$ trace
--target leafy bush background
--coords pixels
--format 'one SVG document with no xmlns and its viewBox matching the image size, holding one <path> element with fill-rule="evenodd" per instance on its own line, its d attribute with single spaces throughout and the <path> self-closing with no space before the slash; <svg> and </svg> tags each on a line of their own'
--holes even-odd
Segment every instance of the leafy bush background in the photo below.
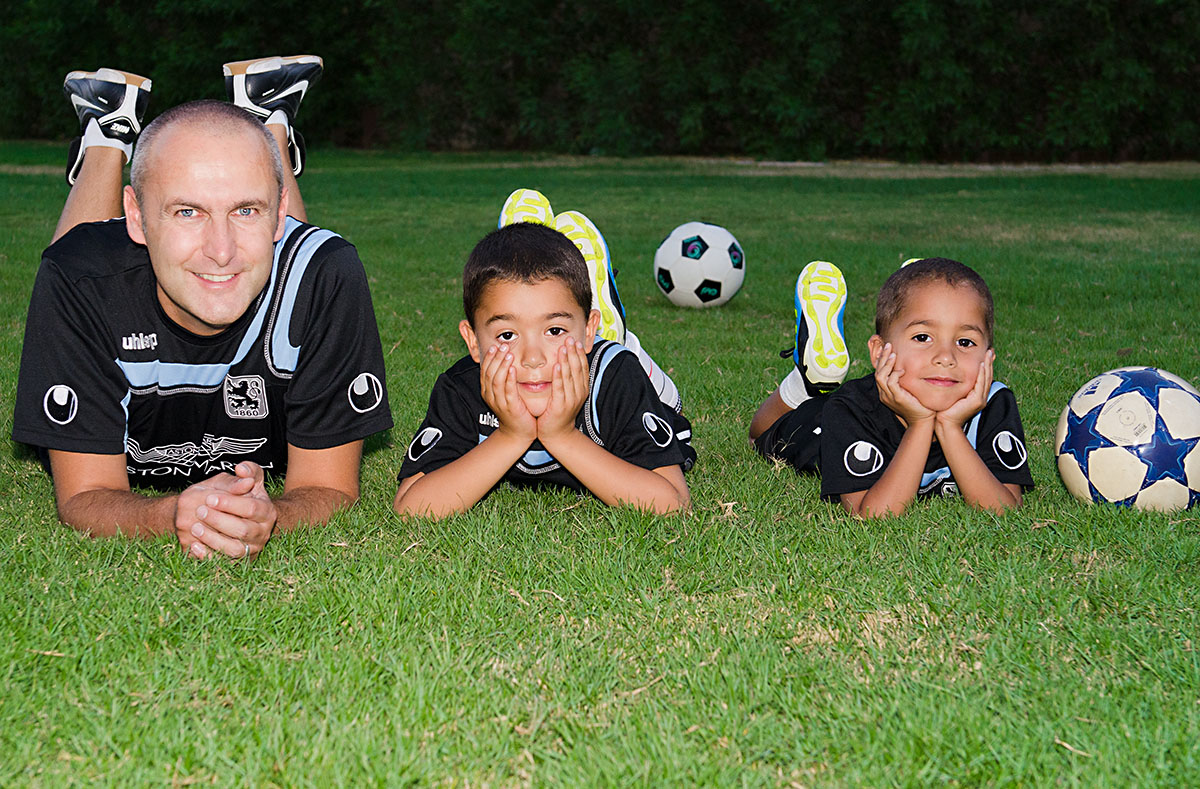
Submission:
<svg viewBox="0 0 1200 789">
<path fill-rule="evenodd" d="M 9 1 L 0 30 L 0 65 L 7 77 L 7 100 L 0 103 L 0 137 L 64 139 L 77 131 L 57 86 L 69 69 L 113 66 L 153 77 L 151 114 L 188 98 L 223 96 L 220 63 L 264 54 L 314 52 L 326 58 L 325 83 L 306 101 L 300 124 L 310 143 L 417 149 L 503 149 L 615 154 L 739 154 L 793 159 L 872 156 L 909 160 L 1064 160 L 1194 158 L 1200 151 L 1200 0 L 1065 0 L 1048 4 L 989 0 L 874 2 L 867 0 L 665 0 L 615 0 L 595 3 L 492 0 L 304 3 L 291 0 L 165 2 Z"/>
</svg>

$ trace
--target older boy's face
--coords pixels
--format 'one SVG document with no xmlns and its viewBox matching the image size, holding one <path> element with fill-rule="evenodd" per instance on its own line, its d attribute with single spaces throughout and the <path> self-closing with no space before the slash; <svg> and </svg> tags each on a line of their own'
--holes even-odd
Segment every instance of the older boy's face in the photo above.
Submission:
<svg viewBox="0 0 1200 789">
<path fill-rule="evenodd" d="M 990 343 L 985 334 L 986 327 L 984 303 L 977 292 L 967 285 L 954 286 L 936 281 L 916 286 L 909 294 L 897 319 L 885 331 L 883 336 L 875 335 L 868 341 L 872 362 L 878 367 L 885 343 L 890 343 L 896 356 L 895 369 L 903 371 L 899 383 L 925 407 L 936 412 L 944 411 L 967 394 L 974 385 Z"/>
<path fill-rule="evenodd" d="M 552 376 L 558 352 L 568 338 L 579 340 L 587 353 L 592 349 L 600 315 L 595 309 L 586 315 L 565 284 L 556 278 L 533 282 L 494 282 L 488 285 L 476 311 L 473 325 L 464 319 L 459 327 L 473 360 L 479 361 L 489 348 L 507 345 L 513 356 L 518 392 L 529 411 L 536 418 L 543 414 L 550 397 Z"/>
</svg>

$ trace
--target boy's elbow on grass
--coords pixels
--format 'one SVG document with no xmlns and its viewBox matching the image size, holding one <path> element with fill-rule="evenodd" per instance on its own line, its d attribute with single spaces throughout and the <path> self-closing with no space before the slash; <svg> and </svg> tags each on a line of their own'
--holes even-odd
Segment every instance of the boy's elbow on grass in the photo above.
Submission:
<svg viewBox="0 0 1200 789">
<path fill-rule="evenodd" d="M 402 518 L 424 517 L 436 520 L 442 519 L 462 510 L 451 506 L 438 506 L 433 502 L 423 500 L 419 501 L 413 496 L 402 497 L 398 494 L 393 504 L 394 511 Z"/>
<path fill-rule="evenodd" d="M 1010 483 L 1004 483 L 1004 488 L 1009 492 L 1010 500 L 1001 504 L 1004 510 L 1020 508 L 1023 504 L 1023 493 L 1022 488 L 1018 485 Z"/>
<path fill-rule="evenodd" d="M 398 492 L 395 497 L 393 503 L 393 509 L 400 517 L 405 517 L 418 514 L 410 508 L 411 507 L 402 494 Z"/>
<path fill-rule="evenodd" d="M 860 505 L 858 508 L 846 507 L 848 513 L 858 518 L 872 520 L 881 519 L 886 517 L 902 515 L 904 511 L 905 507 L 874 509 Z"/>
<path fill-rule="evenodd" d="M 422 517 L 438 520 L 469 510 L 478 502 L 480 498 L 465 499 L 462 493 L 456 490 L 451 490 L 443 477 L 426 478 L 425 474 L 419 472 L 401 481 L 393 502 L 393 509 L 401 518 Z"/>
<path fill-rule="evenodd" d="M 410 514 L 408 507 L 405 501 L 406 495 L 410 488 L 421 475 L 419 474 L 401 480 L 393 501 L 393 508 L 397 514 L 402 516 Z"/>
<path fill-rule="evenodd" d="M 862 508 L 856 515 L 861 518 L 874 520 L 883 518 L 903 515 L 907 508 L 907 505 L 894 505 L 891 507 L 885 507 L 878 510 L 867 508 Z"/>
<path fill-rule="evenodd" d="M 610 506 L 634 508 L 647 513 L 662 515 L 688 511 L 690 507 L 690 492 L 680 466 L 667 466 L 647 470 L 635 469 L 636 473 L 624 477 L 614 484 L 585 484 L 591 494 Z M 614 482 L 612 477 L 604 481 L 610 483 Z"/>
<path fill-rule="evenodd" d="M 417 482 L 424 477 L 424 473 L 418 473 L 401 481 L 393 502 L 393 508 L 400 517 L 410 517 L 421 516 L 433 518 L 441 518 L 451 514 L 451 511 L 441 511 L 426 497 L 420 495 L 420 490 L 412 490 Z"/>
<path fill-rule="evenodd" d="M 652 509 L 658 514 L 666 514 L 686 512 L 691 510 L 690 490 L 681 468 L 677 466 L 669 466 L 655 469 L 654 473 L 661 477 L 669 484 L 670 495 L 660 495 L 656 497 L 655 504 Z"/>
<path fill-rule="evenodd" d="M 666 514 L 685 513 L 691 510 L 690 495 L 686 489 L 680 493 L 678 490 L 674 496 L 660 503 L 655 509 L 657 514 Z"/>
<path fill-rule="evenodd" d="M 1017 509 L 1021 507 L 1023 503 L 1023 495 L 1020 486 L 1004 482 L 1003 486 L 1007 496 L 1002 496 L 989 504 L 977 503 L 976 506 L 990 511 L 997 514 L 1003 514 L 1009 511 Z"/>
<path fill-rule="evenodd" d="M 865 519 L 878 519 L 886 517 L 902 515 L 911 501 L 895 502 L 882 506 L 877 503 L 873 506 L 867 501 L 870 490 L 860 491 L 840 495 L 839 500 L 845 510 L 853 516 Z"/>
<path fill-rule="evenodd" d="M 670 495 L 651 496 L 647 498 L 632 497 L 627 499 L 621 498 L 608 502 L 614 506 L 629 506 L 645 512 L 661 515 L 666 515 L 686 512 L 690 510 L 690 497 L 686 492 L 682 493 L 676 492 Z"/>
<path fill-rule="evenodd" d="M 1021 488 L 1017 485 L 1006 484 L 1006 488 L 1008 488 L 1012 494 L 1013 499 L 1012 503 L 1007 507 L 1010 509 L 1016 509 L 1023 506 L 1023 493 Z"/>
</svg>

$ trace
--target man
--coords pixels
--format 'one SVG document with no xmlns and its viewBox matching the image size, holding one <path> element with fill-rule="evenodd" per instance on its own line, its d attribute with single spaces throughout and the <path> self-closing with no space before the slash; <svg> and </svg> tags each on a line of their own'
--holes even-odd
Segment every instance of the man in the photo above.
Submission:
<svg viewBox="0 0 1200 789">
<path fill-rule="evenodd" d="M 303 142 L 291 128 L 301 99 L 322 71 L 319 57 L 301 56 L 226 64 L 226 84 L 234 103 L 194 102 L 168 110 L 145 129 L 132 157 L 131 184 L 122 190 L 122 170 L 139 130 L 151 81 L 111 69 L 69 73 L 64 87 L 78 113 L 84 135 L 71 152 L 67 180 L 73 183 L 52 243 L 43 256 L 30 304 L 14 419 L 13 439 L 35 446 L 52 473 L 60 520 L 93 536 L 174 534 L 190 556 L 248 557 L 259 553 L 276 531 L 325 522 L 334 512 L 357 499 L 363 438 L 392 426 L 378 333 L 363 268 L 353 247 L 334 234 L 308 225 L 295 177 L 303 169 Z M 264 488 L 265 472 L 286 473 L 282 495 L 270 497 Z M 134 493 L 131 484 L 181 492 L 156 495 Z"/>
</svg>

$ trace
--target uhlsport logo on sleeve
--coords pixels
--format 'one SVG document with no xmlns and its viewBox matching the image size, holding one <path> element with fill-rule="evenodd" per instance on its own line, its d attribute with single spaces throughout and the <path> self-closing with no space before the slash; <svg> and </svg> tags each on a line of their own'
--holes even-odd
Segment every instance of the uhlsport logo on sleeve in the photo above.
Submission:
<svg viewBox="0 0 1200 789">
<path fill-rule="evenodd" d="M 1008 469 L 1015 470 L 1019 468 L 1026 462 L 1027 452 L 1024 445 L 1017 436 L 1010 431 L 1006 430 L 997 434 L 993 440 L 993 449 L 999 461 Z"/>
<path fill-rule="evenodd" d="M 383 387 L 378 378 L 369 372 L 363 372 L 352 381 L 347 391 L 348 400 L 352 408 L 359 413 L 366 413 L 374 409 L 381 403 L 383 396 Z"/>
<path fill-rule="evenodd" d="M 844 467 L 851 475 L 861 477 L 870 475 L 879 470 L 883 464 L 883 454 L 874 444 L 859 440 L 848 446 L 844 454 Z"/>
<path fill-rule="evenodd" d="M 434 446 L 443 435 L 441 430 L 435 427 L 429 426 L 420 431 L 414 438 L 409 447 L 408 454 L 409 459 L 413 461 L 417 460 L 430 449 Z"/>
<path fill-rule="evenodd" d="M 48 388 L 43 399 L 43 407 L 45 415 L 53 422 L 60 425 L 65 425 L 69 423 L 75 418 L 78 408 L 78 399 L 76 393 L 71 387 L 64 384 L 57 384 Z"/>
<path fill-rule="evenodd" d="M 650 411 L 646 411 L 643 415 L 642 420 L 643 425 L 649 435 L 656 445 L 660 447 L 666 447 L 675 436 L 670 426 L 662 418 Z"/>
<path fill-rule="evenodd" d="M 264 380 L 260 375 L 249 376 L 226 376 L 223 387 L 225 411 L 229 417 L 237 419 L 260 419 L 267 416 L 268 408 Z"/>
</svg>

